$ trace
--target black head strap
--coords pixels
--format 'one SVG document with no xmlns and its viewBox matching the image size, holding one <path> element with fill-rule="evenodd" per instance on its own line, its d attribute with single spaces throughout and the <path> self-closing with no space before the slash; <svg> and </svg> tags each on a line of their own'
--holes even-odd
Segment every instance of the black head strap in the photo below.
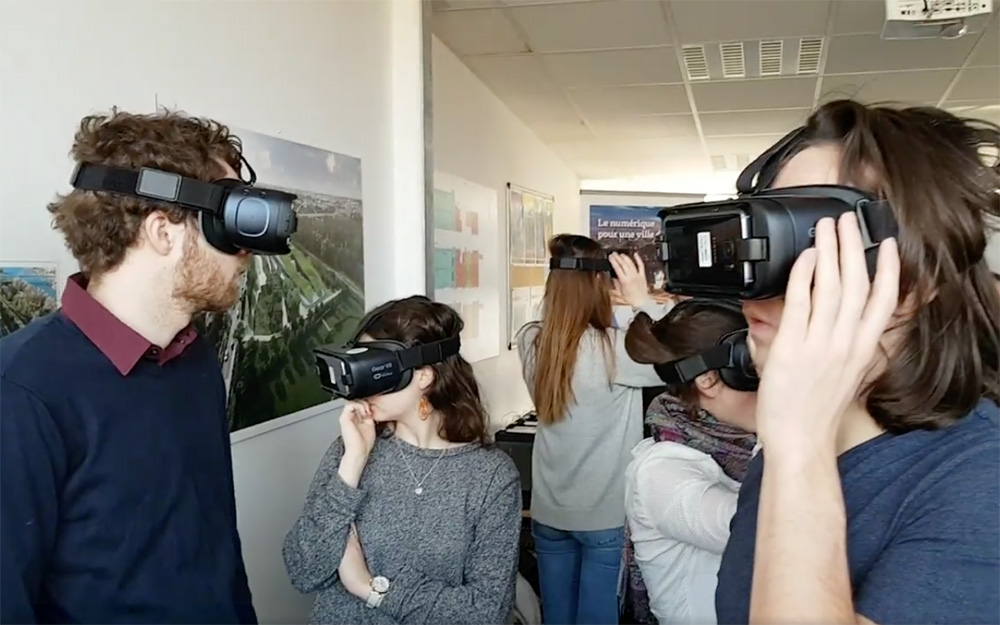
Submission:
<svg viewBox="0 0 1000 625">
<path fill-rule="evenodd" d="M 424 366 L 441 362 L 450 357 L 459 354 L 461 345 L 460 336 L 455 336 L 428 344 L 420 344 L 407 348 L 399 353 L 399 359 L 403 369 L 414 369 Z"/>
<path fill-rule="evenodd" d="M 769 188 L 788 154 L 797 148 L 805 132 L 805 127 L 800 127 L 789 133 L 749 164 L 740 174 L 737 181 L 737 190 L 740 195 L 752 194 L 758 191 Z"/>
<path fill-rule="evenodd" d="M 225 196 L 225 187 L 212 183 L 196 180 L 168 172 L 147 168 L 134 170 L 90 163 L 78 163 L 70 182 L 74 188 L 87 191 L 101 191 L 182 205 L 190 208 L 219 214 Z"/>
<path fill-rule="evenodd" d="M 703 352 L 681 359 L 665 363 L 654 364 L 654 369 L 659 377 L 668 384 L 688 384 L 699 376 L 710 371 L 716 371 L 732 365 L 732 346 L 728 344 L 715 346 Z"/>
<path fill-rule="evenodd" d="M 614 273 L 614 269 L 609 260 L 605 258 L 557 257 L 552 257 L 549 262 L 550 269 L 563 270 L 570 270 Z"/>
</svg>

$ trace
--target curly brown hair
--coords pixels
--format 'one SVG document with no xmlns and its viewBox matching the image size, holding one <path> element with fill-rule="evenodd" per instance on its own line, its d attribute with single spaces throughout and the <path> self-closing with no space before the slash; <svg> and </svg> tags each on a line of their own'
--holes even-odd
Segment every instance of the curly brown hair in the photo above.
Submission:
<svg viewBox="0 0 1000 625">
<path fill-rule="evenodd" d="M 135 169 L 149 167 L 204 181 L 216 180 L 225 176 L 221 161 L 240 171 L 242 143 L 225 126 L 213 120 L 188 116 L 182 113 L 163 110 L 154 114 L 134 114 L 113 109 L 109 114 L 91 115 L 83 118 L 76 133 L 70 154 L 76 162 L 99 164 Z M 136 243 L 142 222 L 154 211 L 163 211 L 173 224 L 194 219 L 194 212 L 170 204 L 111 193 L 74 190 L 48 205 L 55 228 L 62 232 L 67 245 L 86 276 L 93 278 L 116 268 L 123 260 L 128 249 Z"/>
<path fill-rule="evenodd" d="M 431 406 L 443 416 L 438 434 L 447 441 L 454 443 L 478 442 L 489 445 L 488 415 L 481 399 L 480 389 L 471 366 L 461 355 L 454 355 L 439 363 L 428 365 L 434 372 L 434 380 L 425 395 Z M 433 301 L 423 296 L 411 296 L 387 304 L 382 312 L 365 327 L 364 334 L 376 340 L 395 340 L 409 347 L 443 340 L 460 334 L 465 325 L 458 313 L 447 305 Z"/>
</svg>

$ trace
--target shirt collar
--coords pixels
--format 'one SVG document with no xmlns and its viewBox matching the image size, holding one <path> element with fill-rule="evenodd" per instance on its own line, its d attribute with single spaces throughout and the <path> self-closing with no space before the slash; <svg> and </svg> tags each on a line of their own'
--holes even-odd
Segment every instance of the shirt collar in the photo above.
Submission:
<svg viewBox="0 0 1000 625">
<path fill-rule="evenodd" d="M 194 341 L 197 336 L 196 330 L 190 325 L 176 335 L 169 345 L 162 349 L 154 345 L 116 317 L 86 291 L 87 280 L 81 272 L 68 277 L 61 301 L 62 314 L 82 331 L 85 336 L 106 356 L 123 376 L 128 375 L 143 357 L 154 359 L 161 366 L 181 355 Z"/>
</svg>

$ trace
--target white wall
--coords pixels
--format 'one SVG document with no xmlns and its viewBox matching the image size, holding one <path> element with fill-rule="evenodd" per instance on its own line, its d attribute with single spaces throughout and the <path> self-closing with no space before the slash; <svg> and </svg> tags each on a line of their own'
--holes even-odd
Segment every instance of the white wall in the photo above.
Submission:
<svg viewBox="0 0 1000 625">
<path fill-rule="evenodd" d="M 531 407 L 531 403 L 520 377 L 516 351 L 506 351 L 507 266 L 508 260 L 506 186 L 508 182 L 536 191 L 553 195 L 555 199 L 554 232 L 584 232 L 585 226 L 579 208 L 579 181 L 572 169 L 552 152 L 436 37 L 432 41 L 433 151 L 434 168 L 496 190 L 498 199 L 501 282 L 501 313 L 500 356 L 474 365 L 495 423 Z"/>
<path fill-rule="evenodd" d="M 115 106 L 131 111 L 152 111 L 156 101 L 249 129 L 362 158 L 365 213 L 365 276 L 368 304 L 425 290 L 423 240 L 411 241 L 414 228 L 423 229 L 422 150 L 409 148 L 409 142 L 422 147 L 422 89 L 419 82 L 421 64 L 419 0 L 308 2 L 203 0 L 195 6 L 170 0 L 135 2 L 36 2 L 3 0 L 0 18 L 0 74 L 3 80 L 0 119 L 0 258 L 15 261 L 58 260 L 65 276 L 77 268 L 51 225 L 45 206 L 57 192 L 67 191 L 72 164 L 67 156 L 76 124 L 83 115 Z M 233 449 L 237 505 L 245 557 L 258 615 L 263 622 L 305 622 L 312 599 L 298 594 L 287 581 L 280 555 L 281 541 L 301 508 L 308 483 L 325 449 L 337 434 L 335 413 L 329 411 L 252 438 L 238 432 Z M 393 136 L 409 137 L 408 142 L 393 143 Z M 393 106 L 408 113 L 393 117 Z"/>
</svg>

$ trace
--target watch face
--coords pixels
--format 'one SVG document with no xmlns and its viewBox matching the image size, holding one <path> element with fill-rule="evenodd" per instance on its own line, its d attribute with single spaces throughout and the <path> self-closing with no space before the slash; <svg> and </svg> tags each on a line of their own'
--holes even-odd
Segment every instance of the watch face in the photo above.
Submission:
<svg viewBox="0 0 1000 625">
<path fill-rule="evenodd" d="M 386 578 L 381 576 L 378 576 L 372 579 L 372 588 L 375 592 L 382 593 L 386 593 L 389 588 L 389 582 Z"/>
</svg>

